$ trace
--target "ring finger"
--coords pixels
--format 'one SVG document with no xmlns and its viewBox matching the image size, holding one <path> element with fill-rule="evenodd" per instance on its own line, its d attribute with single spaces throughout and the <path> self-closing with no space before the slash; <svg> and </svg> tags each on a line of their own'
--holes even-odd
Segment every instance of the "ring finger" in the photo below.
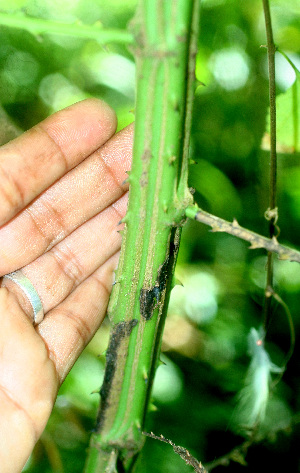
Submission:
<svg viewBox="0 0 300 473">
<path fill-rule="evenodd" d="M 119 250 L 121 243 L 121 237 L 118 231 L 122 228 L 117 223 L 126 215 L 127 193 L 113 204 L 78 228 L 62 241 L 56 245 L 50 250 L 22 269 L 23 274 L 32 282 L 38 293 L 42 303 L 45 314 L 58 305 L 77 287 Z M 32 308 L 25 299 L 19 287 L 11 281 L 6 281 L 5 285 L 16 294 L 22 307 L 29 317 L 33 316 Z"/>
</svg>

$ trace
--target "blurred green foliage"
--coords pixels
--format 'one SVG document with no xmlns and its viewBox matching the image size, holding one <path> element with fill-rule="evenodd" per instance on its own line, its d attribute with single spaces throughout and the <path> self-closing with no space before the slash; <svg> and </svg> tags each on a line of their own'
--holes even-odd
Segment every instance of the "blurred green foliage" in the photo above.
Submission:
<svg viewBox="0 0 300 473">
<path fill-rule="evenodd" d="M 177 273 L 183 284 L 173 290 L 163 343 L 163 365 L 158 369 L 153 394 L 154 411 L 149 414 L 146 428 L 187 448 L 204 463 L 225 455 L 245 440 L 234 420 L 238 392 L 242 389 L 249 362 L 247 338 L 250 328 L 261 326 L 266 260 L 264 250 L 249 251 L 245 243 L 225 234 L 213 234 L 197 222 L 188 222 L 184 228 Z M 195 201 L 206 210 L 226 219 L 237 218 L 240 224 L 262 234 L 268 234 L 264 213 L 268 205 L 269 160 L 267 54 L 262 45 L 266 44 L 261 0 L 202 0 L 201 29 L 196 71 L 197 82 L 191 142 L 191 158 L 197 163 L 190 166 L 190 185 L 195 189 Z M 40 36 L 1 24 L 0 29 L 0 104 L 1 142 L 7 141 L 55 111 L 91 95 L 105 100 L 116 109 L 120 130 L 134 119 L 134 62 L 130 49 L 119 43 L 101 44 L 95 40 L 46 33 Z M 94 425 L 99 398 L 93 391 L 99 391 L 104 369 L 104 353 L 110 329 L 106 321 L 75 365 L 61 389 L 52 416 L 25 469 L 26 473 L 82 472 L 90 432 Z M 300 405 L 299 349 L 297 345 L 281 381 L 270 398 L 266 419 L 260 430 L 260 442 L 252 446 L 246 455 L 247 471 L 286 471 L 299 471 Z M 278 194 L 280 242 L 299 247 L 300 197 L 299 145 L 295 147 L 295 134 L 299 136 L 299 86 L 295 71 L 281 54 L 276 53 L 278 105 Z M 134 11 L 136 0 L 67 0 L 62 3 L 57 0 L 0 0 L 0 12 L 67 23 L 99 24 L 104 28 L 125 28 Z M 271 0 L 275 42 L 299 68 L 300 58 L 299 5 L 293 0 Z M 168 445 L 147 438 L 137 471 L 145 473 L 179 473 L 190 470 Z M 275 288 L 291 310 L 297 339 L 300 330 L 299 309 L 300 271 L 298 264 L 275 260 Z M 272 318 L 267 335 L 267 348 L 273 362 L 282 366 L 290 346 L 290 331 L 284 309 L 274 301 Z M 245 466 L 232 462 L 229 467 L 232 473 L 245 471 Z M 293 105 L 294 93 L 298 94 L 298 106 Z M 225 467 L 217 467 L 214 471 L 225 471 Z M 297 110 L 298 123 L 292 120 Z"/>
</svg>

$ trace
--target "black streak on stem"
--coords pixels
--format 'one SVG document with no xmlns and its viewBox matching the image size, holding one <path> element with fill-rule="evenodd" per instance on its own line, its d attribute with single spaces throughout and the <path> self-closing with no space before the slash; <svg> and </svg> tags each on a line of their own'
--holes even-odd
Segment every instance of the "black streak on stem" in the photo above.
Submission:
<svg viewBox="0 0 300 473">
<path fill-rule="evenodd" d="M 156 282 L 152 288 L 142 288 L 140 292 L 140 313 L 143 318 L 148 321 L 152 318 L 154 311 L 158 306 L 160 302 L 166 288 L 167 284 L 170 267 L 173 263 L 174 255 L 176 251 L 176 247 L 171 240 L 170 248 L 166 258 L 163 264 L 159 268 Z"/>
<path fill-rule="evenodd" d="M 101 425 L 105 417 L 105 412 L 109 404 L 109 398 L 115 373 L 116 372 L 118 356 L 118 349 L 123 339 L 131 334 L 132 329 L 137 325 L 138 321 L 137 319 L 132 319 L 134 320 L 120 322 L 113 328 L 108 348 L 106 354 L 106 365 L 104 378 L 102 386 L 100 390 L 101 400 L 101 407 L 97 419 L 97 424 L 96 431 L 99 432 L 101 428 Z"/>
</svg>

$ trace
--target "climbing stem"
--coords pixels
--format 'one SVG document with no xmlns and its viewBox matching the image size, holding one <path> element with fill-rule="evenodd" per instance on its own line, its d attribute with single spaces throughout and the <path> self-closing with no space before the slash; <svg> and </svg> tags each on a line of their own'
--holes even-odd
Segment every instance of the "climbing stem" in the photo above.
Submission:
<svg viewBox="0 0 300 473">
<path fill-rule="evenodd" d="M 262 0 L 264 13 L 267 42 L 269 82 L 269 94 L 270 116 L 270 176 L 269 199 L 269 211 L 267 215 L 269 222 L 269 235 L 271 239 L 275 235 L 277 216 L 276 197 L 277 187 L 277 164 L 276 141 L 276 94 L 275 71 L 275 56 L 276 48 L 273 37 L 272 25 L 269 0 Z M 267 277 L 264 306 L 263 310 L 264 314 L 264 326 L 267 327 L 271 314 L 271 298 L 269 295 L 273 287 L 273 253 L 268 251 L 267 262 Z"/>
</svg>

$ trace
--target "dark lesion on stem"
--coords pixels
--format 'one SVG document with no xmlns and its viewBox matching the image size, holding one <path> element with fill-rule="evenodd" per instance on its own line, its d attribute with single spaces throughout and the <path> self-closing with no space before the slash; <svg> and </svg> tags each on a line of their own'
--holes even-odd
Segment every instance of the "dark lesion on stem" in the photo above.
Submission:
<svg viewBox="0 0 300 473">
<path fill-rule="evenodd" d="M 152 318 L 154 311 L 158 306 L 166 287 L 168 276 L 168 270 L 170 258 L 170 253 L 168 253 L 165 261 L 160 267 L 158 271 L 157 279 L 154 286 L 150 289 L 146 288 L 142 288 L 140 292 L 140 311 L 141 315 L 145 320 L 149 320 Z"/>
<path fill-rule="evenodd" d="M 172 274 L 172 270 L 176 257 L 178 250 L 178 244 L 176 239 L 170 238 L 170 242 L 169 249 L 167 253 L 166 258 L 162 265 L 158 268 L 157 278 L 154 285 L 149 288 L 145 287 L 141 288 L 139 300 L 140 304 L 140 313 L 143 319 L 147 321 L 151 319 L 153 315 L 155 310 L 164 299 L 165 294 L 170 274 Z"/>
<path fill-rule="evenodd" d="M 133 319 L 129 321 L 123 321 L 117 324 L 113 327 L 108 348 L 106 354 L 106 366 L 103 384 L 100 390 L 101 402 L 100 409 L 98 413 L 96 432 L 100 431 L 106 415 L 106 411 L 110 404 L 110 397 L 113 384 L 113 380 L 117 369 L 118 359 L 119 359 L 118 354 L 121 343 L 125 338 L 129 337 L 133 329 L 138 323 L 138 319 Z"/>
</svg>

